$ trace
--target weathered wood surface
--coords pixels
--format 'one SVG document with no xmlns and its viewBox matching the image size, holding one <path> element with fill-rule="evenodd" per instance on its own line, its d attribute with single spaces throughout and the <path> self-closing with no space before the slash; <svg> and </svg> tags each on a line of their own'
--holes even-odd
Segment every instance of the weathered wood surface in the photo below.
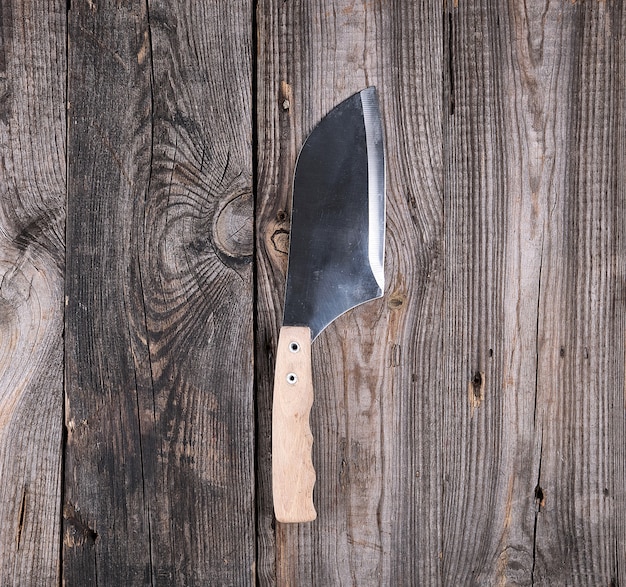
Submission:
<svg viewBox="0 0 626 587">
<path fill-rule="evenodd" d="M 618 237 L 624 226 L 617 181 L 619 112 L 617 99 L 624 88 L 618 66 L 622 14 L 618 3 L 511 3 L 505 12 L 494 6 L 463 3 L 449 12 L 446 35 L 448 42 L 447 114 L 444 125 L 444 206 L 447 276 L 444 301 L 444 409 L 440 419 L 447 434 L 442 448 L 443 478 L 441 578 L 444 584 L 623 584 L 624 549 L 620 549 L 616 521 L 624 518 L 624 337 L 618 263 L 624 263 Z"/>
<path fill-rule="evenodd" d="M 260 576 L 263 581 L 296 584 L 623 584 L 624 445 L 623 306 L 620 302 L 623 193 L 618 180 L 621 94 L 625 91 L 618 64 L 623 47 L 621 6 L 609 3 L 529 2 L 524 3 L 450 2 L 441 13 L 441 3 L 308 3 L 300 7 L 270 1 L 261 3 L 259 137 L 259 355 L 275 341 L 281 294 L 268 286 L 284 275 L 286 257 L 281 237 L 287 227 L 290 180 L 295 154 L 306 132 L 334 103 L 369 83 L 379 84 L 386 125 L 389 166 L 388 292 L 385 304 L 371 304 L 341 318 L 313 347 L 317 403 L 313 410 L 318 522 L 302 528 L 280 526 L 273 536 L 267 479 L 260 475 Z M 268 403 L 270 361 L 257 363 L 262 432 Z"/>
<path fill-rule="evenodd" d="M 64 229 L 66 184 L 65 117 L 65 81 L 66 67 L 65 2 L 23 2 L 6 0 L 0 6 L 0 585 L 48 585 L 57 583 L 60 549 L 60 525 L 62 462 L 63 359 Z"/>
<path fill-rule="evenodd" d="M 253 581 L 254 545 L 252 260 L 251 43 L 250 5 L 247 1 L 216 4 L 117 2 L 73 3 L 69 13 L 67 291 L 66 326 L 66 414 L 67 438 L 63 511 L 63 580 L 69 585 L 200 585 L 245 584 Z"/>
<path fill-rule="evenodd" d="M 437 575 L 439 547 L 437 505 L 440 498 L 436 439 L 441 392 L 437 390 L 440 338 L 438 317 L 443 289 L 442 273 L 438 272 L 442 206 L 442 4 L 382 3 L 285 3 L 268 0 L 259 4 L 259 176 L 257 215 L 258 253 L 258 288 L 257 374 L 259 415 L 258 454 L 268 454 L 272 362 L 265 349 L 275 348 L 282 308 L 291 181 L 298 148 L 315 123 L 338 102 L 367 85 L 378 85 L 387 134 L 388 184 L 387 296 L 344 315 L 313 343 L 315 401 L 312 418 L 314 463 L 317 474 L 315 494 L 318 519 L 314 524 L 297 527 L 279 524 L 274 535 L 269 484 L 269 459 L 259 460 L 259 576 L 261 583 L 330 585 L 412 584 L 419 576 L 424 584 Z M 431 281 L 422 278 L 431 273 L 439 275 Z"/>
<path fill-rule="evenodd" d="M 0 13 L 0 581 L 1 585 L 247 585 L 626 585 L 626 390 L 625 380 L 626 172 L 626 15 L 620 1 L 529 0 L 525 2 L 354 0 L 195 2 L 75 0 L 70 4 L 4 1 Z M 368 85 L 378 85 L 386 133 L 388 198 L 386 297 L 340 317 L 313 344 L 315 504 L 319 518 L 311 524 L 285 525 L 274 522 L 271 489 L 271 412 L 273 368 L 283 300 L 292 175 L 298 150 L 310 129 L 337 102 Z"/>
</svg>

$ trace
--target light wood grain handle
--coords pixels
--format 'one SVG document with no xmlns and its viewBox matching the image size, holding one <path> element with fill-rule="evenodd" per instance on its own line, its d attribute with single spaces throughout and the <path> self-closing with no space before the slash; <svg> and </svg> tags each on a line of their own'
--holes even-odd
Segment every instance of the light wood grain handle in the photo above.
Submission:
<svg viewBox="0 0 626 587">
<path fill-rule="evenodd" d="M 316 512 L 313 503 L 313 489 L 316 477 L 312 461 L 312 447 L 313 439 L 309 422 L 310 411 L 313 403 L 313 394 L 311 360 L 311 333 L 308 327 L 283 326 L 280 331 L 276 359 L 272 421 L 272 479 L 275 516 L 279 522 L 307 522 L 316 519 Z"/>
</svg>

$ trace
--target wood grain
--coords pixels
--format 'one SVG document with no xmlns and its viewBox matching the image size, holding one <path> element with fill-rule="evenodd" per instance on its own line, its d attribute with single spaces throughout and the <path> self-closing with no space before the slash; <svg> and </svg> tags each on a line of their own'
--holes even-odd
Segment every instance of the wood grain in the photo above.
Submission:
<svg viewBox="0 0 626 587">
<path fill-rule="evenodd" d="M 18 585 L 622 585 L 626 584 L 626 263 L 626 13 L 621 2 L 566 1 L 346 0 L 200 2 L 84 0 L 48 3 L 4 1 L 0 15 L 0 585 Z M 387 148 L 388 220 L 385 297 L 343 315 L 313 343 L 315 402 L 311 416 L 318 520 L 306 525 L 278 524 L 273 515 L 271 477 L 272 385 L 285 286 L 292 177 L 298 150 L 313 126 L 338 102 L 368 85 L 378 86 Z"/>
<path fill-rule="evenodd" d="M 425 425 L 433 434 L 437 423 L 422 403 L 438 402 L 436 367 L 432 361 L 419 375 L 411 361 L 420 355 L 436 356 L 440 338 L 430 330 L 429 314 L 439 311 L 443 282 L 436 274 L 437 240 L 441 238 L 441 96 L 442 50 L 441 4 L 434 2 L 416 6 L 399 3 L 308 2 L 302 6 L 269 1 L 259 3 L 258 107 L 259 155 L 257 222 L 258 341 L 257 346 L 259 491 L 259 577 L 262 584 L 410 584 L 436 576 L 439 542 L 435 520 L 437 492 L 426 494 L 424 488 L 438 485 L 437 464 L 430 461 L 437 446 L 424 443 L 418 453 L 414 427 Z M 378 85 L 387 136 L 389 172 L 388 297 L 347 313 L 323 333 L 313 344 L 313 374 L 316 399 L 312 414 L 314 443 L 313 460 L 317 471 L 316 500 L 318 520 L 305 528 L 278 526 L 274 535 L 268 477 L 270 382 L 282 306 L 291 183 L 296 154 L 308 132 L 336 103 L 368 85 Z M 415 292 L 412 285 L 419 276 L 423 279 Z M 402 132 L 415 124 L 420 132 Z M 428 239 L 429 251 L 421 243 L 422 236 Z M 415 393 L 416 384 L 427 393 Z M 415 475 L 415 469 L 422 471 L 421 481 Z M 424 297 L 432 287 L 432 299 Z"/>
<path fill-rule="evenodd" d="M 444 48 L 446 39 L 441 4 L 436 2 L 405 3 L 396 1 L 383 13 L 380 48 L 380 68 L 384 75 L 381 90 L 386 93 L 386 122 L 388 167 L 387 288 L 386 300 L 388 329 L 384 361 L 386 376 L 381 393 L 382 411 L 387 414 L 381 434 L 386 446 L 384 468 L 386 511 L 390 521 L 390 534 L 384 543 L 382 562 L 383 573 L 381 583 L 404 585 L 436 585 L 440 583 L 441 546 L 442 542 L 441 507 L 443 496 L 441 445 L 447 431 L 442 426 L 443 392 L 443 300 L 446 286 L 443 259 L 445 247 L 445 220 L 442 202 L 444 159 L 442 131 L 445 113 L 443 79 L 447 64 Z"/>
<path fill-rule="evenodd" d="M 253 229 L 251 122 L 251 4 L 247 0 L 225 3 L 151 3 L 149 16 L 152 51 L 153 112 L 152 161 L 149 189 L 138 239 L 141 281 L 144 300 L 152 393 L 142 407 L 155 436 L 153 498 L 157 504 L 151 515 L 154 560 L 167 563 L 158 581 L 164 584 L 250 585 L 254 579 L 254 460 L 252 265 Z"/>
<path fill-rule="evenodd" d="M 66 327 L 67 445 L 64 514 L 64 580 L 69 584 L 241 585 L 254 582 L 252 347 L 252 256 L 250 5 L 246 2 L 204 5 L 155 2 L 120 5 L 106 2 L 73 4 L 69 14 L 70 52 L 69 75 L 70 127 L 69 137 L 68 300 Z"/>
<path fill-rule="evenodd" d="M 558 574 L 569 584 L 619 584 L 626 552 L 616 550 L 616 520 L 620 519 L 616 499 L 623 491 L 626 478 L 619 468 L 625 459 L 623 393 L 624 331 L 619 328 L 623 308 L 616 308 L 615 300 L 621 282 L 617 271 L 618 235 L 623 234 L 622 205 L 618 201 L 617 171 L 620 164 L 616 147 L 618 125 L 625 125 L 617 107 L 617 94 L 624 81 L 619 75 L 616 55 L 624 39 L 613 33 L 621 27 L 621 6 L 616 5 L 576 6 L 569 16 L 574 26 L 569 31 L 573 59 L 569 85 L 568 145 L 564 193 L 571 196 L 562 202 L 562 227 L 556 220 L 551 221 L 552 236 L 563 252 L 552 261 L 557 279 L 548 277 L 540 335 L 546 342 L 542 354 L 548 355 L 540 365 L 543 393 L 537 419 L 541 421 L 543 439 L 539 478 L 534 497 L 543 496 L 536 525 L 533 580 L 541 585 Z M 562 432 L 554 421 L 564 423 Z"/>
<path fill-rule="evenodd" d="M 511 3 L 504 9 L 484 3 L 450 6 L 448 14 L 448 115 L 444 129 L 446 161 L 444 203 L 447 231 L 446 341 L 444 430 L 449 431 L 443 447 L 444 481 L 442 572 L 443 584 L 617 584 L 618 565 L 615 544 L 613 483 L 624 485 L 611 463 L 623 450 L 623 414 L 613 412 L 620 401 L 623 350 L 613 295 L 618 284 L 615 266 L 620 205 L 616 194 L 617 50 L 620 11 L 603 3 Z"/>
<path fill-rule="evenodd" d="M 62 459 L 64 243 L 65 201 L 65 2 L 5 2 L 0 7 L 0 530 L 0 585 L 57 585 L 59 580 L 61 467 Z"/>
<path fill-rule="evenodd" d="M 318 472 L 318 520 L 309 530 L 270 526 L 263 456 L 259 462 L 260 575 L 263 582 L 333 584 L 554 584 L 618 584 L 623 551 L 622 497 L 624 412 L 619 409 L 623 387 L 623 307 L 617 304 L 623 201 L 618 178 L 620 134 L 618 56 L 623 54 L 621 6 L 600 3 L 447 3 L 443 12 L 424 3 L 394 4 L 313 3 L 299 9 L 267 1 L 259 8 L 260 51 L 258 261 L 259 332 L 257 377 L 263 399 L 281 309 L 290 182 L 296 153 L 306 133 L 326 110 L 365 81 L 379 85 L 386 125 L 390 192 L 386 306 L 345 315 L 319 340 L 318 353 L 325 358 L 318 370 L 314 345 L 314 381 L 321 397 L 313 411 L 314 463 Z M 260 399 L 259 426 L 263 431 L 267 400 Z"/>
</svg>

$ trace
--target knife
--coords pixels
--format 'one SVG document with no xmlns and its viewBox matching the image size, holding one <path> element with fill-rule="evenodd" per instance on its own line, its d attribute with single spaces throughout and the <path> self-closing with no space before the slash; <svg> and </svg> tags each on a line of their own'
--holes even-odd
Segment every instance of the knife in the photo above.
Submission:
<svg viewBox="0 0 626 587">
<path fill-rule="evenodd" d="M 307 522 L 317 518 L 313 500 L 313 489 L 316 477 L 311 454 L 313 440 L 309 420 L 313 399 L 311 356 L 311 343 L 332 321 L 355 306 L 382 296 L 384 287 L 385 193 L 385 168 L 383 131 L 376 88 L 369 87 L 353 95 L 332 109 L 316 126 L 306 140 L 298 157 L 294 176 L 290 240 L 283 323 L 279 335 L 276 356 L 272 420 L 272 482 L 275 517 L 280 522 Z"/>
</svg>

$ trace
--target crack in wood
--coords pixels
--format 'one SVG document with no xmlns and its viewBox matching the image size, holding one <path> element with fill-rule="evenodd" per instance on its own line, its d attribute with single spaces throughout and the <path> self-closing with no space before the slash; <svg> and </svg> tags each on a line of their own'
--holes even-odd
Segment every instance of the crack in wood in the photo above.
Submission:
<svg viewBox="0 0 626 587">
<path fill-rule="evenodd" d="M 543 453 L 543 429 L 541 435 L 541 441 L 539 455 L 539 461 L 537 477 L 537 482 L 534 491 L 534 495 L 536 507 L 535 512 L 533 528 L 532 553 L 532 565 L 530 575 L 532 587 L 535 583 L 535 573 L 537 558 L 537 549 L 538 533 L 539 515 L 542 509 L 545 505 L 545 493 L 541 486 L 541 476 Z"/>
<path fill-rule="evenodd" d="M 447 30 L 446 45 L 447 49 L 448 87 L 448 114 L 452 116 L 455 114 L 455 86 L 454 55 L 454 45 L 453 22 L 453 16 L 452 11 L 447 11 L 447 21 L 448 25 Z"/>
<path fill-rule="evenodd" d="M 24 522 L 26 507 L 27 489 L 25 486 L 22 493 L 22 497 L 19 509 L 18 520 L 18 525 L 16 541 L 18 550 L 20 549 L 22 540 L 22 535 L 24 526 Z"/>
</svg>

